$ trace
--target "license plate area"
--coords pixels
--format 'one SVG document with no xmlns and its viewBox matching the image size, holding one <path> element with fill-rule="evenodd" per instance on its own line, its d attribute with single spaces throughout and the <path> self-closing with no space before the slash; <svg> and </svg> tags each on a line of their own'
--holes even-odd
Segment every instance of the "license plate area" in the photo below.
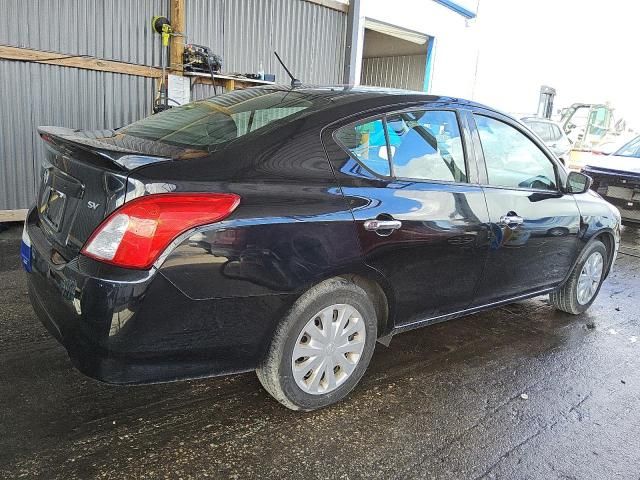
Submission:
<svg viewBox="0 0 640 480">
<path fill-rule="evenodd" d="M 43 218 L 56 232 L 59 231 L 63 220 L 67 199 L 66 194 L 48 185 L 44 193 L 43 212 Z"/>
<path fill-rule="evenodd" d="M 627 200 L 631 200 L 634 193 L 633 188 L 613 186 L 609 185 L 607 191 L 607 196 L 620 199 Z"/>
<path fill-rule="evenodd" d="M 32 248 L 30 238 L 27 231 L 25 222 L 22 235 L 21 242 L 20 250 L 21 258 L 23 265 L 24 269 L 28 272 L 32 272 Z"/>
</svg>

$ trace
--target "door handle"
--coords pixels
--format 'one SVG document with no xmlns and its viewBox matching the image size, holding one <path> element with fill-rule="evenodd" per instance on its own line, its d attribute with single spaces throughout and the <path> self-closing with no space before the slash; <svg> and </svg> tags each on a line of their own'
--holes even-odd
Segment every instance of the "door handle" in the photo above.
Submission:
<svg viewBox="0 0 640 480">
<path fill-rule="evenodd" d="M 513 212 L 509 212 L 509 213 L 500 217 L 498 224 L 502 226 L 505 226 L 511 229 L 515 229 L 516 228 L 524 223 L 524 219 Z"/>
<path fill-rule="evenodd" d="M 364 226 L 365 230 L 371 231 L 375 231 L 380 234 L 384 235 L 384 234 L 388 235 L 394 230 L 400 229 L 402 225 L 402 222 L 398 220 L 385 220 L 371 219 L 364 222 Z"/>
</svg>

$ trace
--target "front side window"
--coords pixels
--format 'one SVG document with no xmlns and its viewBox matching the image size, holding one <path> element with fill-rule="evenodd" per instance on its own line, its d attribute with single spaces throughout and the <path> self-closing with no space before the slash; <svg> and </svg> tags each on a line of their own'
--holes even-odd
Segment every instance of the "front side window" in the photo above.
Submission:
<svg viewBox="0 0 640 480">
<path fill-rule="evenodd" d="M 387 119 L 387 125 L 394 176 L 404 178 L 459 182 L 467 182 L 467 175 L 461 137 L 455 112 L 448 111 L 409 111 L 390 115 Z"/>
<path fill-rule="evenodd" d="M 387 145 L 383 121 L 378 119 L 364 123 L 355 125 L 348 125 L 337 130 L 334 135 L 336 140 L 349 150 L 352 156 L 356 158 L 363 165 L 378 175 L 389 176 L 390 174 Z"/>
<path fill-rule="evenodd" d="M 550 159 L 538 148 L 536 144 L 515 128 L 501 121 L 481 115 L 474 115 L 481 142 L 490 185 L 511 188 L 525 188 L 549 190 L 557 190 L 555 169 Z"/>
</svg>

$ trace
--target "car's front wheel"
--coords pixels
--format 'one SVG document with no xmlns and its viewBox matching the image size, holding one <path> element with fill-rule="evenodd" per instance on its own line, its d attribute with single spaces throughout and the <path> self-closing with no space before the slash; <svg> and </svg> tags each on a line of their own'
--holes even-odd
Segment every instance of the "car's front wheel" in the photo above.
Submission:
<svg viewBox="0 0 640 480">
<path fill-rule="evenodd" d="M 608 255 L 606 248 L 602 242 L 595 240 L 588 245 L 564 285 L 549 295 L 550 303 L 558 309 L 571 314 L 580 314 L 587 310 L 596 298 L 605 275 Z"/>
<path fill-rule="evenodd" d="M 281 403 L 290 409 L 310 411 L 339 401 L 352 390 L 364 374 L 374 350 L 377 333 L 377 322 L 375 308 L 363 289 L 341 277 L 321 282 L 303 294 L 277 328 L 266 356 L 257 370 L 258 378 L 266 390 Z"/>
</svg>

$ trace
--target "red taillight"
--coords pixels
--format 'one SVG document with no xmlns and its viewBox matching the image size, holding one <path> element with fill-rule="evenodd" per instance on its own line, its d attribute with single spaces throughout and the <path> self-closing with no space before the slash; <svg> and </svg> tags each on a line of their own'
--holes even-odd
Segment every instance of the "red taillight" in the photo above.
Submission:
<svg viewBox="0 0 640 480">
<path fill-rule="evenodd" d="M 235 194 L 159 194 L 140 197 L 126 203 L 103 221 L 93 233 L 82 249 L 83 254 L 96 260 L 127 268 L 148 269 L 172 241 L 181 234 L 192 228 L 221 220 L 230 215 L 240 202 L 240 197 Z"/>
</svg>

